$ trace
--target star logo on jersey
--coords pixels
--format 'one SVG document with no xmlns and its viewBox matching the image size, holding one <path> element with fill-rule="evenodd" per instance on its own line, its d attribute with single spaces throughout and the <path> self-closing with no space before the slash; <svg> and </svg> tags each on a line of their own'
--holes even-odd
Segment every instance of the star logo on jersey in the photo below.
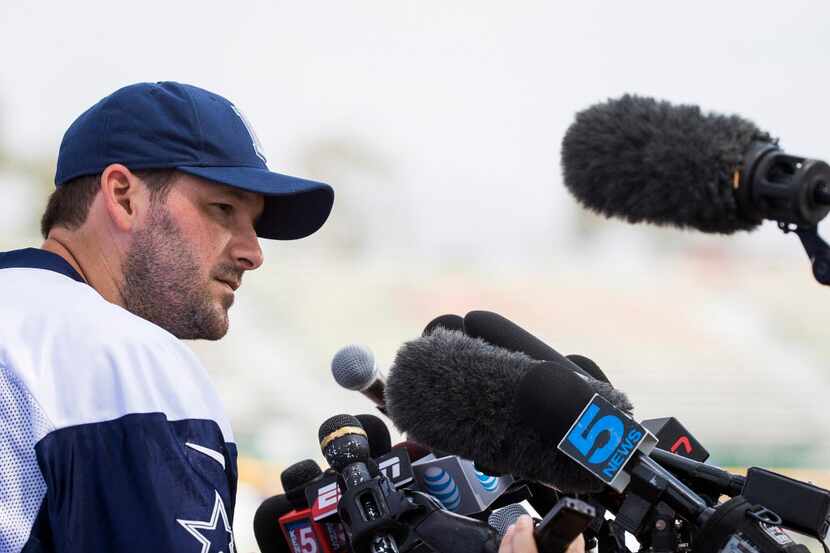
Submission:
<svg viewBox="0 0 830 553">
<path fill-rule="evenodd" d="M 232 529 L 230 525 L 224 504 L 217 490 L 216 492 L 213 510 L 209 521 L 198 521 L 177 519 L 178 523 L 194 537 L 201 545 L 201 553 L 234 553 L 235 549 Z"/>
</svg>

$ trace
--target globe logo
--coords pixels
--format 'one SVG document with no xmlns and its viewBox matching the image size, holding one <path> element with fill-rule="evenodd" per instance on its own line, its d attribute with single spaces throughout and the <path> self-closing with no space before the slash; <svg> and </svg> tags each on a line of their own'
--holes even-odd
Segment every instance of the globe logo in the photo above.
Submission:
<svg viewBox="0 0 830 553">
<path fill-rule="evenodd" d="M 430 467 L 424 472 L 423 476 L 426 488 L 428 493 L 440 501 L 448 510 L 453 511 L 457 510 L 461 504 L 461 498 L 459 488 L 447 471 L 439 467 Z"/>
<path fill-rule="evenodd" d="M 480 483 L 484 490 L 488 492 L 492 492 L 496 490 L 498 486 L 499 481 L 498 477 L 487 475 L 483 473 L 476 470 L 475 473 Z"/>
</svg>

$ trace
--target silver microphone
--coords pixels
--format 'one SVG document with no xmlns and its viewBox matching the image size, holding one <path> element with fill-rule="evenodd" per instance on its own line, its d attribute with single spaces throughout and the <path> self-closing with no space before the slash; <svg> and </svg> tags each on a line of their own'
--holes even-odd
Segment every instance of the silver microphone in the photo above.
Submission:
<svg viewBox="0 0 830 553">
<path fill-rule="evenodd" d="M 362 345 L 352 344 L 342 348 L 334 355 L 331 365 L 332 374 L 336 382 L 344 388 L 360 392 L 373 402 L 381 411 L 385 413 L 385 401 L 384 394 L 386 382 L 385 377 L 376 364 L 374 356 L 369 348 Z"/>
</svg>

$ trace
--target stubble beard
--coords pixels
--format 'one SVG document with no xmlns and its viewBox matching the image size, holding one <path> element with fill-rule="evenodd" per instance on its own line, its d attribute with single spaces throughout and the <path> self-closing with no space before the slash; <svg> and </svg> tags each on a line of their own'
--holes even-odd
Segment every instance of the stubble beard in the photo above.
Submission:
<svg viewBox="0 0 830 553">
<path fill-rule="evenodd" d="M 203 277 L 196 258 L 188 248 L 182 232 L 161 201 L 151 209 L 146 226 L 137 231 L 123 263 L 123 284 L 121 292 L 125 308 L 134 314 L 161 327 L 180 339 L 196 339 L 217 340 L 224 336 L 228 329 L 228 310 L 233 302 L 233 296 L 224 296 L 220 305 L 211 296 L 209 288 L 212 281 Z"/>
</svg>

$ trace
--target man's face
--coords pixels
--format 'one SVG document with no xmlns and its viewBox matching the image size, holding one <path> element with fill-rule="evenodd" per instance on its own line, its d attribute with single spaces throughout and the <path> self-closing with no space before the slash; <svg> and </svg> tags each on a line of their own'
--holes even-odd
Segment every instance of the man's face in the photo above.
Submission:
<svg viewBox="0 0 830 553">
<path fill-rule="evenodd" d="M 135 233 L 123 264 L 124 280 L 121 292 L 126 308 L 134 314 L 154 323 L 181 339 L 202 339 L 215 340 L 224 336 L 228 329 L 228 312 L 245 271 L 255 269 L 262 264 L 262 254 L 254 229 L 254 223 L 263 211 L 264 200 L 261 195 L 228 187 L 185 174 L 177 174 L 166 198 L 155 202 L 143 224 Z"/>
</svg>

